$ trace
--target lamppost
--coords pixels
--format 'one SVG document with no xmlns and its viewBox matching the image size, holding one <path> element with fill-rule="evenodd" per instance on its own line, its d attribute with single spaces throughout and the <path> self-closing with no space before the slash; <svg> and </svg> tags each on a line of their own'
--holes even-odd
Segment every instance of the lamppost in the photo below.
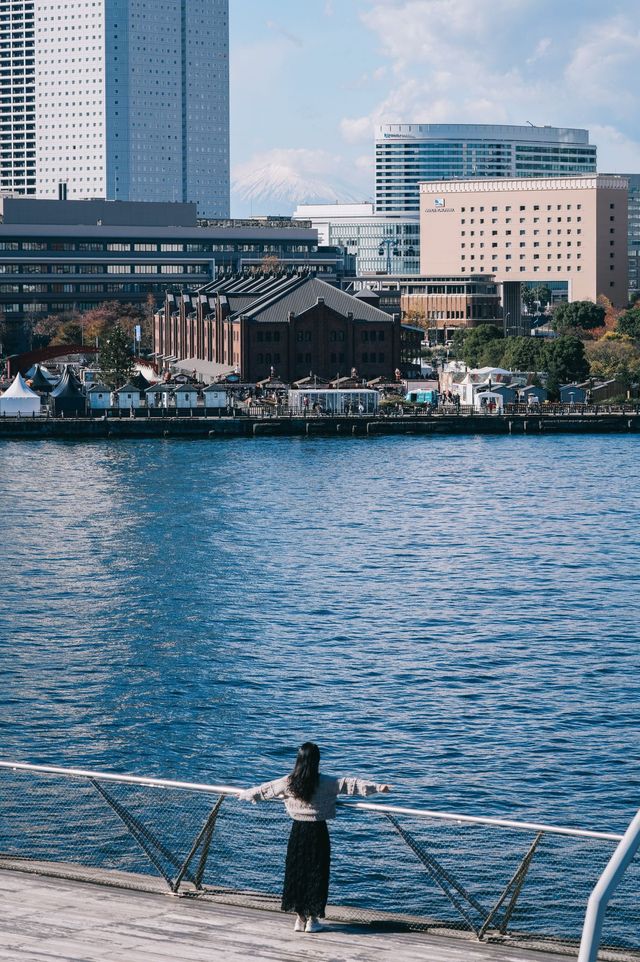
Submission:
<svg viewBox="0 0 640 962">
<path fill-rule="evenodd" d="M 393 237 L 387 236 L 380 239 L 378 253 L 380 257 L 384 256 L 386 250 L 386 272 L 389 276 L 392 272 L 391 269 L 391 256 L 398 257 L 403 256 L 413 256 L 415 252 L 414 246 L 409 246 L 403 252 L 399 242 Z"/>
</svg>

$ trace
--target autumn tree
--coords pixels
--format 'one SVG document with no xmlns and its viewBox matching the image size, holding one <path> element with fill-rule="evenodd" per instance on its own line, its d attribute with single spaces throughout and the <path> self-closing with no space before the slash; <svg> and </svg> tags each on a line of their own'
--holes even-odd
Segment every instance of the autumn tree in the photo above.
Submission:
<svg viewBox="0 0 640 962">
<path fill-rule="evenodd" d="M 604 327 L 606 331 L 613 332 L 617 330 L 617 325 L 619 317 L 623 313 L 623 309 L 615 307 L 609 299 L 603 295 L 599 295 L 597 301 L 598 304 L 602 306 L 605 312 L 604 323 Z"/>
<path fill-rule="evenodd" d="M 586 344 L 586 352 L 590 365 L 591 376 L 607 380 L 617 378 L 627 387 L 640 377 L 640 349 L 631 337 L 622 334 L 608 333 L 600 340 Z"/>
<path fill-rule="evenodd" d="M 427 328 L 427 318 L 424 309 L 421 309 L 415 306 L 411 306 L 404 314 L 404 323 L 425 329 Z"/>
<path fill-rule="evenodd" d="M 81 315 L 75 313 L 71 313 L 67 315 L 59 315 L 59 322 L 51 339 L 50 344 L 55 345 L 79 344 L 83 343 L 84 337 L 83 327 Z"/>
<path fill-rule="evenodd" d="M 38 340 L 41 346 L 45 346 L 49 344 L 55 336 L 58 330 L 68 319 L 68 315 L 54 314 L 39 316 L 33 328 L 33 334 Z"/>
</svg>

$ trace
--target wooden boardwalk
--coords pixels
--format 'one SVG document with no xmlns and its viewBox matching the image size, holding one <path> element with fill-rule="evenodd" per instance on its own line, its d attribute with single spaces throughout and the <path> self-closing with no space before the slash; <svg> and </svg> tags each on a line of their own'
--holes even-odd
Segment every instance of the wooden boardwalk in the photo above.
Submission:
<svg viewBox="0 0 640 962">
<path fill-rule="evenodd" d="M 0 870 L 0 962 L 186 962 L 210 962 L 214 960 L 270 962 L 444 962 L 558 962 L 558 955 L 507 946 L 481 944 L 471 940 L 410 933 L 403 934 L 377 933 L 362 927 L 329 922 L 324 932 L 314 935 L 294 934 L 291 918 L 282 914 L 156 893 L 132 891 L 83 882 Z"/>
</svg>

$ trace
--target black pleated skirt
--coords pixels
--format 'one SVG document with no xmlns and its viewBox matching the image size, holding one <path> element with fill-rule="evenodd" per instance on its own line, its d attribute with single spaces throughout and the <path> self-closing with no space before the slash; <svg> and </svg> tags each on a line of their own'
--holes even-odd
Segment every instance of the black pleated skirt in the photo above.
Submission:
<svg viewBox="0 0 640 962">
<path fill-rule="evenodd" d="M 293 911 L 304 917 L 324 917 L 328 896 L 330 865 L 330 840 L 326 822 L 322 821 L 315 822 L 294 820 L 288 842 L 282 903 L 282 910 L 286 912 Z"/>
</svg>

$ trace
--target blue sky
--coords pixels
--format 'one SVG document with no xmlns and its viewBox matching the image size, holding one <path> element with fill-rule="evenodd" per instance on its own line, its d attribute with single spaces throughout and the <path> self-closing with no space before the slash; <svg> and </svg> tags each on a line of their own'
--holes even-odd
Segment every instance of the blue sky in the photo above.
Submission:
<svg viewBox="0 0 640 962">
<path fill-rule="evenodd" d="M 375 122 L 448 122 L 527 123 L 588 127 L 599 150 L 599 168 L 603 171 L 640 172 L 640 22 L 637 0 L 619 0 L 605 5 L 595 0 L 267 0 L 231 0 L 231 41 L 233 213 L 237 216 L 253 213 L 287 213 L 301 200 L 371 199 L 373 184 L 373 129 Z"/>
</svg>

